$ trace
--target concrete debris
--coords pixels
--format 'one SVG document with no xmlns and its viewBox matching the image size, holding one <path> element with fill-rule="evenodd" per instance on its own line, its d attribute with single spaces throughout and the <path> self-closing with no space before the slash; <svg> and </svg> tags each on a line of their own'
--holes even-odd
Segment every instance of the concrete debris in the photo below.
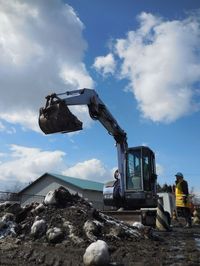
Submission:
<svg viewBox="0 0 200 266">
<path fill-rule="evenodd" d="M 65 207 L 67 204 L 67 203 L 71 202 L 73 198 L 70 192 L 65 188 L 61 186 L 57 189 L 53 191 L 49 191 L 44 200 L 44 204 L 47 205 L 57 205 Z"/>
<path fill-rule="evenodd" d="M 99 266 L 104 266 L 108 265 L 110 260 L 110 256 L 108 250 L 108 246 L 105 241 L 100 240 L 96 240 L 98 241 L 94 242 L 88 246 L 83 257 L 83 261 L 85 266 L 94 266 L 92 265 Z"/>
<path fill-rule="evenodd" d="M 136 228 L 140 229 L 144 228 L 144 225 L 140 222 L 134 222 L 132 226 Z"/>
<path fill-rule="evenodd" d="M 76 235 L 76 230 L 75 226 L 72 225 L 69 221 L 65 221 L 63 225 L 63 227 L 68 229 L 68 238 L 71 239 L 72 242 L 76 244 L 80 244 L 84 242 L 84 240 Z"/>
<path fill-rule="evenodd" d="M 12 220 L 6 219 L 8 218 L 8 215 L 4 215 L 2 219 L 0 221 L 0 239 L 4 238 L 8 236 L 13 236 L 13 237 L 17 235 L 18 230 L 19 226 Z M 7 218 L 5 218 L 6 216 Z"/>
<path fill-rule="evenodd" d="M 119 220 L 109 216 L 105 215 L 101 213 L 100 214 L 100 215 L 102 219 L 106 220 L 106 225 L 113 230 L 113 228 L 118 228 L 118 229 L 120 233 L 121 237 L 138 238 L 142 238 L 142 236 L 138 229 L 133 227 L 132 226 L 122 222 Z M 108 235 L 111 235 L 109 229 Z"/>
<path fill-rule="evenodd" d="M 3 222 L 14 221 L 15 219 L 15 218 L 14 214 L 10 213 L 6 213 L 1 219 Z"/>
<path fill-rule="evenodd" d="M 46 233 L 47 225 L 45 221 L 43 219 L 39 220 L 38 219 L 37 217 L 36 220 L 31 227 L 31 235 L 34 237 L 40 237 Z"/>
<path fill-rule="evenodd" d="M 43 203 L 41 203 L 37 206 L 31 211 L 33 215 L 36 214 L 36 215 L 40 213 L 45 210 L 46 207 L 45 207 Z"/>
<path fill-rule="evenodd" d="M 46 233 L 47 238 L 49 242 L 54 243 L 58 243 L 62 242 L 62 241 L 64 238 L 64 234 L 62 230 L 59 228 L 56 227 L 48 229 L 48 231 Z"/>
<path fill-rule="evenodd" d="M 83 229 L 84 228 L 85 233 L 89 240 L 94 241 L 96 241 L 99 234 L 100 234 L 102 225 L 98 221 L 94 221 L 88 220 L 85 222 Z"/>
<path fill-rule="evenodd" d="M 45 205 L 52 205 L 56 204 L 55 191 L 49 191 L 45 197 L 44 202 Z"/>
<path fill-rule="evenodd" d="M 193 213 L 193 225 L 199 225 L 200 223 L 200 215 L 199 210 L 195 209 Z"/>
<path fill-rule="evenodd" d="M 111 226 L 109 233 L 108 232 L 107 237 L 111 239 L 113 238 L 120 239 L 120 236 L 121 238 L 124 234 L 124 232 L 123 228 L 122 228 L 119 226 L 113 226 L 112 228 Z"/>
<path fill-rule="evenodd" d="M 198 217 L 194 217 L 193 220 L 193 224 L 195 225 L 199 225 L 200 223 L 200 218 Z"/>
</svg>

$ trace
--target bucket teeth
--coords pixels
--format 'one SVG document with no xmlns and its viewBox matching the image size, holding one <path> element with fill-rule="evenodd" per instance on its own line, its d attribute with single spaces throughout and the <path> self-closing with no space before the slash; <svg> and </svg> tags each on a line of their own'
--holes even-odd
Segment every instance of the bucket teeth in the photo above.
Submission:
<svg viewBox="0 0 200 266">
<path fill-rule="evenodd" d="M 39 117 L 39 125 L 42 131 L 46 134 L 50 134 L 59 132 L 63 133 L 67 133 L 77 131 L 82 129 L 82 122 L 74 115 L 71 112 L 64 102 L 60 102 L 54 103 L 46 108 L 40 108 Z"/>
</svg>

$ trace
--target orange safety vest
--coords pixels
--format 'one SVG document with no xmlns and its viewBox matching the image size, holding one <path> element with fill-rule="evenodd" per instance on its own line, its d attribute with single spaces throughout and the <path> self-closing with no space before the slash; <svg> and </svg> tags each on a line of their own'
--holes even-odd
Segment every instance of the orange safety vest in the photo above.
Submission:
<svg viewBox="0 0 200 266">
<path fill-rule="evenodd" d="M 176 186 L 175 197 L 176 195 L 176 207 L 185 207 L 190 208 L 190 204 L 189 195 L 187 195 L 183 193 L 181 184 L 183 181 L 183 180 L 179 182 Z M 184 200 L 185 196 L 187 200 L 186 199 L 186 203 Z"/>
</svg>

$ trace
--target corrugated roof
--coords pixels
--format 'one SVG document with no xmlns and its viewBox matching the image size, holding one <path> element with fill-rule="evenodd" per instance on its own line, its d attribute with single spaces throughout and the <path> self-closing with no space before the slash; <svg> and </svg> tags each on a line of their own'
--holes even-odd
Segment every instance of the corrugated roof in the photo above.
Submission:
<svg viewBox="0 0 200 266">
<path fill-rule="evenodd" d="M 103 188 L 104 184 L 99 182 L 88 180 L 72 177 L 62 175 L 58 174 L 50 173 L 46 173 L 48 174 L 64 181 L 72 184 L 76 186 L 81 188 L 82 189 L 92 190 L 99 191 L 103 191 Z"/>
</svg>

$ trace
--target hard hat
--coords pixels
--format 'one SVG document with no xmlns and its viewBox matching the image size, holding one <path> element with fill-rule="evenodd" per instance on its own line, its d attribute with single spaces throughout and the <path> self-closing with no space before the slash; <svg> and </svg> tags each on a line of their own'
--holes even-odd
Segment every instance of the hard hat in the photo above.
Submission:
<svg viewBox="0 0 200 266">
<path fill-rule="evenodd" d="M 181 172 L 177 172 L 175 176 L 182 177 L 183 179 L 183 174 Z"/>
</svg>

